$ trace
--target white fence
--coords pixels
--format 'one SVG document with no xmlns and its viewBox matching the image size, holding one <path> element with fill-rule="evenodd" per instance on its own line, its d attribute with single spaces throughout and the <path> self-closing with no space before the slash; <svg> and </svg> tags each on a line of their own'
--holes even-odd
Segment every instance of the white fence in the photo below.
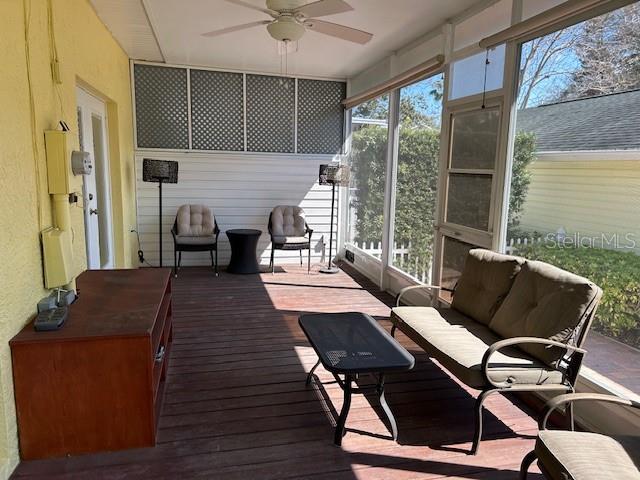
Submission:
<svg viewBox="0 0 640 480">
<path fill-rule="evenodd" d="M 420 281 L 424 283 L 430 283 L 431 271 L 431 258 L 427 261 L 416 256 L 410 254 L 412 245 L 410 241 L 408 244 L 394 244 L 392 251 L 392 265 Z M 359 249 L 379 259 L 382 257 L 382 247 L 381 242 L 353 242 L 352 244 Z"/>
<path fill-rule="evenodd" d="M 524 246 L 536 244 L 540 244 L 544 243 L 544 240 L 541 236 L 536 238 L 512 238 L 507 241 L 507 245 L 505 248 L 505 254 L 515 254 L 519 246 Z"/>
<path fill-rule="evenodd" d="M 407 244 L 394 244 L 392 252 L 392 265 L 420 281 L 424 283 L 431 283 L 431 268 L 432 270 L 431 258 L 426 262 L 418 257 L 411 255 L 411 242 Z M 505 248 L 505 253 L 510 254 L 516 254 L 519 247 L 536 244 L 541 244 L 545 241 L 543 237 L 537 237 L 533 238 L 513 238 L 509 239 Z M 365 252 L 379 259 L 382 257 L 382 247 L 381 242 L 353 242 L 352 245 Z"/>
</svg>

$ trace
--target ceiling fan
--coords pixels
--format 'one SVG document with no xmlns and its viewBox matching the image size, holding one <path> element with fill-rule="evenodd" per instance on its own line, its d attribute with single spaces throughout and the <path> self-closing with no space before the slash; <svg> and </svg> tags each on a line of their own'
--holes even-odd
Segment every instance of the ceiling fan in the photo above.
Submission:
<svg viewBox="0 0 640 480">
<path fill-rule="evenodd" d="M 300 39 L 307 29 L 327 35 L 360 44 L 366 44 L 374 36 L 370 33 L 349 27 L 317 19 L 318 17 L 336 14 L 354 10 L 351 6 L 342 0 L 321 0 L 305 4 L 303 0 L 266 0 L 266 8 L 262 8 L 243 0 L 225 0 L 228 2 L 265 13 L 273 19 L 252 22 L 203 33 L 202 36 L 213 37 L 258 26 L 265 25 L 269 34 L 276 40 L 284 42 L 294 42 Z"/>
</svg>

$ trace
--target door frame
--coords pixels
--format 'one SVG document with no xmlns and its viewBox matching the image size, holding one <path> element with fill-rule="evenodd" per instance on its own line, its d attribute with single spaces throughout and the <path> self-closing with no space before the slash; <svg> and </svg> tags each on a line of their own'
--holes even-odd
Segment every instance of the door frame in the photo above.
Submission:
<svg viewBox="0 0 640 480">
<path fill-rule="evenodd" d="M 109 143 L 109 128 L 106 102 L 78 84 L 76 90 L 77 109 L 78 113 L 87 111 L 80 123 L 85 132 L 90 131 L 92 149 L 96 148 L 93 132 L 93 118 L 98 116 L 101 120 L 101 144 L 98 148 L 102 150 L 101 156 L 103 161 L 97 162 L 93 151 L 89 152 L 92 158 L 93 168 L 92 174 L 96 176 L 96 195 L 102 199 L 98 221 L 98 235 L 99 239 L 97 256 L 100 264 L 95 268 L 106 269 L 115 268 L 115 252 L 114 229 L 112 211 L 112 198 Z M 87 263 L 89 267 L 90 247 L 88 236 L 89 209 L 83 206 L 83 213 L 85 228 L 85 246 L 87 250 Z M 86 181 L 83 177 L 83 195 L 85 192 Z M 103 182 L 98 181 L 98 172 Z M 103 256 L 107 257 L 103 262 Z"/>
</svg>

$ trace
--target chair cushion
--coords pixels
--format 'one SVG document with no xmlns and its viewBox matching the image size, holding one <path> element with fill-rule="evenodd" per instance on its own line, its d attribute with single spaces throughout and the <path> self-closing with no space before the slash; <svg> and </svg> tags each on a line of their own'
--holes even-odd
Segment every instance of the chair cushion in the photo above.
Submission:
<svg viewBox="0 0 640 480">
<path fill-rule="evenodd" d="M 526 261 L 507 296 L 489 324 L 490 328 L 499 335 L 506 338 L 522 336 L 540 337 L 563 342 L 571 341 L 576 328 L 583 319 L 587 310 L 594 307 L 601 295 L 601 289 L 587 279 L 542 262 Z M 560 348 L 549 348 L 543 345 L 525 344 L 519 348 L 551 366 L 565 353 Z"/>
<path fill-rule="evenodd" d="M 214 233 L 214 218 L 210 209 L 203 205 L 182 205 L 178 210 L 176 218 L 177 232 L 179 236 L 189 236 L 210 235 Z"/>
<path fill-rule="evenodd" d="M 305 244 L 309 243 L 309 238 L 304 236 L 278 236 L 274 235 L 272 238 L 273 243 L 280 244 Z"/>
<path fill-rule="evenodd" d="M 518 257 L 510 256 L 483 249 L 472 249 L 467 256 L 462 274 L 458 281 L 452 303 L 453 308 L 479 322 L 488 325 L 501 303 L 504 299 L 512 286 L 514 280 L 525 260 Z"/>
<path fill-rule="evenodd" d="M 436 359 L 455 376 L 470 387 L 481 389 L 487 385 L 481 370 L 482 359 L 489 346 L 501 339 L 486 326 L 452 309 L 439 309 L 428 307 L 401 306 L 392 309 L 391 321 L 420 346 L 431 356 Z M 514 383 L 542 384 L 561 383 L 562 379 L 561 373 L 548 367 L 517 348 L 506 348 L 490 357 L 491 379 L 499 382 L 508 380 Z"/>
<path fill-rule="evenodd" d="M 271 232 L 273 236 L 284 237 L 300 237 L 304 236 L 306 232 L 305 219 L 305 214 L 303 209 L 297 206 L 281 206 L 283 205 L 274 207 L 271 216 Z"/>
<path fill-rule="evenodd" d="M 210 245 L 216 243 L 216 239 L 214 235 L 189 236 L 176 235 L 176 243 L 180 245 Z"/>
<path fill-rule="evenodd" d="M 542 467 L 553 479 L 564 480 L 568 479 L 577 480 L 640 480 L 640 474 L 638 470 L 640 458 L 640 438 L 614 438 L 595 433 L 552 430 L 544 430 L 539 432 L 535 450 Z"/>
</svg>

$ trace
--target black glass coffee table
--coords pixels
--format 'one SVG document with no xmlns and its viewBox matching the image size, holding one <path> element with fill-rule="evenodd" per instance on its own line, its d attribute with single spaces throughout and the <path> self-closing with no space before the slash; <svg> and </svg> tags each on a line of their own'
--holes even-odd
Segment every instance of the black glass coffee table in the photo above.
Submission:
<svg viewBox="0 0 640 480">
<path fill-rule="evenodd" d="M 335 430 L 334 441 L 335 445 L 341 445 L 345 423 L 350 407 L 352 393 L 364 393 L 374 390 L 379 396 L 380 403 L 390 423 L 393 439 L 397 441 L 397 425 L 384 396 L 384 378 L 387 373 L 408 371 L 413 368 L 415 361 L 413 356 L 408 352 L 393 338 L 369 315 L 356 312 L 342 313 L 307 314 L 299 316 L 299 323 L 319 358 L 307 377 L 307 386 L 312 380 L 315 369 L 320 364 L 334 376 L 344 393 L 344 401 Z M 352 383 L 362 374 L 372 374 L 377 380 L 375 387 L 362 387 L 352 388 Z"/>
</svg>

